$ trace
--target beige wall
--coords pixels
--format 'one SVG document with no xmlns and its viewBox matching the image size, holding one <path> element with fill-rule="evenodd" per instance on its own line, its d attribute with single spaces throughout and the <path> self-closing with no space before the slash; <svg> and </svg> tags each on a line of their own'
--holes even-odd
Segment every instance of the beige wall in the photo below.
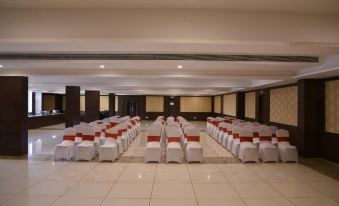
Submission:
<svg viewBox="0 0 339 206">
<path fill-rule="evenodd" d="M 255 119 L 256 105 L 256 96 L 255 92 L 247 92 L 249 93 L 245 93 L 245 117 Z"/>
<path fill-rule="evenodd" d="M 223 98 L 223 114 L 227 115 L 236 116 L 236 94 L 230 94 L 228 95 L 224 95 Z"/>
<path fill-rule="evenodd" d="M 100 96 L 100 111 L 108 111 L 109 109 L 109 96 Z"/>
<path fill-rule="evenodd" d="M 221 96 L 215 96 L 214 99 L 214 113 L 221 113 Z"/>
<path fill-rule="evenodd" d="M 332 81 L 327 81 L 325 84 L 325 131 L 328 132 L 339 134 L 339 80 L 334 80 Z"/>
<path fill-rule="evenodd" d="M 146 96 L 146 112 L 164 112 L 164 97 L 162 96 Z"/>
<path fill-rule="evenodd" d="M 180 97 L 180 112 L 211 112 L 212 101 L 211 97 Z"/>
<path fill-rule="evenodd" d="M 44 111 L 48 111 L 55 110 L 55 95 L 43 95 L 43 101 L 42 110 Z"/>
<path fill-rule="evenodd" d="M 270 92 L 270 121 L 273 122 L 290 125 L 295 126 L 297 126 L 298 116 L 297 117 L 298 107 L 298 90 L 297 86 L 290 86 L 292 87 L 287 87 L 275 89 L 271 89 Z"/>
</svg>

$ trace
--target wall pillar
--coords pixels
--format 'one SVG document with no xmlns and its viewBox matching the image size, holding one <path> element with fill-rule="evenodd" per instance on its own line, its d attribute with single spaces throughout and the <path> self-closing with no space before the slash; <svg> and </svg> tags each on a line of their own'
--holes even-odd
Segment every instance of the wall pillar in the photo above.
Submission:
<svg viewBox="0 0 339 206">
<path fill-rule="evenodd" d="M 66 127 L 71 127 L 75 125 L 80 123 L 80 87 L 78 86 L 66 86 L 66 112 L 65 121 Z"/>
<path fill-rule="evenodd" d="M 0 104 L 0 144 L 1 146 L 0 151 L 0 155 L 5 156 L 22 156 L 27 154 L 28 148 L 28 132 L 27 128 L 28 112 L 28 78 L 20 76 L 0 76 L 0 95 L 1 99 Z"/>
<path fill-rule="evenodd" d="M 243 92 L 237 92 L 236 95 L 236 118 L 239 119 L 244 119 L 245 115 L 245 93 Z"/>
<path fill-rule="evenodd" d="M 99 119 L 100 117 L 100 91 L 85 91 L 85 118 L 86 122 L 91 122 Z"/>
<path fill-rule="evenodd" d="M 109 114 L 110 118 L 111 116 L 115 116 L 115 94 L 113 93 L 109 93 Z"/>
</svg>

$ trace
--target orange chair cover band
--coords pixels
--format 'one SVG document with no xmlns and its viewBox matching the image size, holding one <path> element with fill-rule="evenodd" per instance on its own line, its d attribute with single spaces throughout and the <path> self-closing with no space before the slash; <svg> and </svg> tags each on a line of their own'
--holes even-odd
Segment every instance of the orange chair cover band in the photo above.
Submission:
<svg viewBox="0 0 339 206">
<path fill-rule="evenodd" d="M 76 136 L 77 137 L 82 137 L 82 133 L 78 133 L 77 131 Z"/>
<path fill-rule="evenodd" d="M 239 134 L 233 134 L 233 139 L 235 139 L 239 138 Z"/>
<path fill-rule="evenodd" d="M 272 137 L 270 136 L 260 136 L 259 139 L 261 141 L 271 141 L 272 139 Z"/>
<path fill-rule="evenodd" d="M 169 137 L 167 138 L 168 142 L 180 142 L 180 138 L 178 137 Z"/>
<path fill-rule="evenodd" d="M 112 133 L 109 133 L 105 132 L 105 137 L 110 137 L 116 139 L 117 139 L 117 135 Z"/>
<path fill-rule="evenodd" d="M 282 142 L 287 141 L 288 142 L 289 141 L 289 137 L 277 137 L 278 142 Z"/>
<path fill-rule="evenodd" d="M 187 136 L 187 141 L 191 141 L 200 142 L 200 136 Z"/>
<path fill-rule="evenodd" d="M 241 136 L 240 138 L 240 142 L 253 142 L 253 137 L 247 136 Z"/>
<path fill-rule="evenodd" d="M 160 142 L 161 137 L 159 136 L 148 136 L 147 139 L 148 142 Z"/>
<path fill-rule="evenodd" d="M 229 135 L 232 135 L 232 131 L 227 131 L 228 136 Z"/>
<path fill-rule="evenodd" d="M 102 132 L 95 132 L 95 136 L 98 137 L 100 137 L 101 133 Z"/>
<path fill-rule="evenodd" d="M 223 128 L 223 132 L 225 133 L 229 132 L 227 130 L 227 128 Z"/>
<path fill-rule="evenodd" d="M 75 137 L 77 136 L 74 135 L 64 135 L 63 138 L 63 140 L 75 141 Z"/>
<path fill-rule="evenodd" d="M 83 142 L 85 140 L 90 141 L 94 141 L 94 135 L 83 135 L 82 138 Z"/>
</svg>

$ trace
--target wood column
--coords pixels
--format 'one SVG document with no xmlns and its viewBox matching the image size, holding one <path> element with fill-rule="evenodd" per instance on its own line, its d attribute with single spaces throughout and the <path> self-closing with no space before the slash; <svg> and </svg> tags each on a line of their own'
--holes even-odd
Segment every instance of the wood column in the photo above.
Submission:
<svg viewBox="0 0 339 206">
<path fill-rule="evenodd" d="M 71 127 L 75 125 L 80 123 L 80 87 L 78 86 L 66 86 L 66 112 L 65 121 L 66 127 Z"/>
<path fill-rule="evenodd" d="M 100 91 L 87 91 L 86 89 L 85 94 L 85 118 L 86 122 L 91 122 L 99 119 L 100 117 Z"/>
<path fill-rule="evenodd" d="M 240 119 L 244 119 L 245 115 L 245 93 L 243 92 L 237 92 L 236 95 L 236 118 Z"/>
<path fill-rule="evenodd" d="M 27 154 L 28 148 L 28 132 L 27 128 L 28 112 L 28 78 L 20 76 L 0 76 L 0 95 L 1 99 L 0 104 L 0 155 L 5 156 L 22 156 Z"/>
<path fill-rule="evenodd" d="M 115 115 L 115 94 L 113 93 L 109 93 L 109 115 L 110 117 Z"/>
<path fill-rule="evenodd" d="M 32 114 L 35 115 L 36 113 L 36 107 L 35 109 L 36 105 L 36 99 L 35 94 L 37 93 L 33 92 L 32 93 Z"/>
<path fill-rule="evenodd" d="M 304 157 L 316 157 L 320 155 L 320 138 L 322 138 L 325 125 L 324 126 L 325 118 L 325 85 L 323 80 L 311 79 L 304 79 L 298 81 L 298 130 L 296 139 L 300 155 Z"/>
</svg>

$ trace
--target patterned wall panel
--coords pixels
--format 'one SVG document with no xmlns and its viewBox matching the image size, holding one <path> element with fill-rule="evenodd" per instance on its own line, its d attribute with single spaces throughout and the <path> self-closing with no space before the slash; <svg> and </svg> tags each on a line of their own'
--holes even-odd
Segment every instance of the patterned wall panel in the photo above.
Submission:
<svg viewBox="0 0 339 206">
<path fill-rule="evenodd" d="M 85 110 L 85 97 L 86 96 L 82 95 L 80 97 L 80 111 L 84 112 Z"/>
<path fill-rule="evenodd" d="M 146 96 L 146 112 L 164 112 L 164 97 L 162 96 Z"/>
<path fill-rule="evenodd" d="M 228 95 L 224 95 L 223 98 L 223 114 L 227 115 L 236 116 L 236 94 L 230 94 Z"/>
<path fill-rule="evenodd" d="M 212 101 L 211 97 L 180 97 L 180 112 L 211 112 L 212 102 Z"/>
<path fill-rule="evenodd" d="M 214 113 L 221 113 L 221 96 L 215 96 L 214 99 Z"/>
<path fill-rule="evenodd" d="M 118 112 L 118 96 L 115 96 L 115 112 Z"/>
<path fill-rule="evenodd" d="M 292 87 L 287 87 L 275 89 L 270 90 L 270 121 L 273 122 L 284 124 L 288 125 L 297 126 L 298 116 L 297 118 L 298 112 L 298 90 L 297 86 L 290 86 Z"/>
<path fill-rule="evenodd" d="M 339 123 L 338 125 L 339 119 L 339 80 L 334 80 L 336 81 L 327 81 L 325 85 L 325 131 L 328 132 L 339 134 Z"/>
<path fill-rule="evenodd" d="M 100 111 L 108 111 L 109 109 L 109 97 L 107 96 L 100 96 Z"/>
<path fill-rule="evenodd" d="M 255 92 L 247 92 L 249 93 L 245 93 L 245 117 L 255 119 L 256 105 L 256 96 Z"/>
</svg>

